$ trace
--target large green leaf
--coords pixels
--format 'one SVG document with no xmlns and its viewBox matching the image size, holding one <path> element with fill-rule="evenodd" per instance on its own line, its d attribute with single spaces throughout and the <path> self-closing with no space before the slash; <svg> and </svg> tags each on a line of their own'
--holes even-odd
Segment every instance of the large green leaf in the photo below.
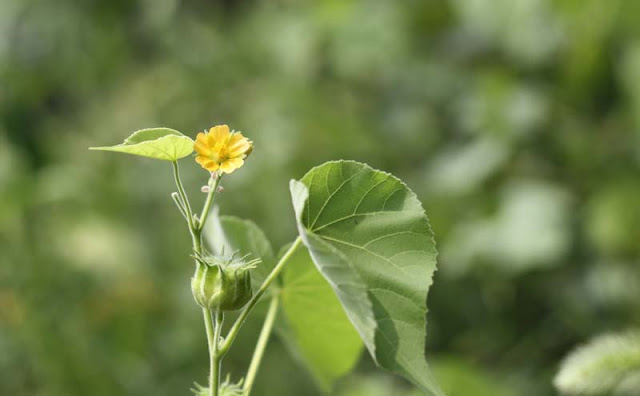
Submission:
<svg viewBox="0 0 640 396">
<path fill-rule="evenodd" d="M 278 327 L 285 343 L 292 351 L 307 367 L 320 387 L 327 392 L 331 390 L 335 380 L 349 372 L 357 361 L 363 348 L 359 335 L 351 324 L 331 287 L 315 267 L 305 246 L 299 246 L 283 271 L 283 284 L 281 293 L 284 323 L 280 322 Z"/>
<path fill-rule="evenodd" d="M 430 225 L 420 202 L 404 183 L 390 174 L 375 170 L 364 164 L 350 161 L 328 162 L 312 170 L 300 181 L 291 180 L 291 190 L 300 234 L 317 267 L 330 283 L 377 364 L 406 377 L 423 390 L 434 395 L 443 395 L 431 373 L 425 358 L 427 295 L 436 266 L 436 249 Z"/>
<path fill-rule="evenodd" d="M 279 284 L 271 286 L 270 290 L 277 289 L 280 294 L 282 311 L 277 324 L 278 333 L 291 352 L 302 361 L 309 370 L 320 387 L 326 391 L 330 389 L 336 379 L 350 371 L 361 353 L 362 343 L 357 333 L 347 318 L 343 309 L 328 283 L 319 273 L 313 264 L 306 249 L 301 245 L 290 259 L 281 275 Z M 237 252 L 242 255 L 249 255 L 253 258 L 260 258 L 264 261 L 252 272 L 254 287 L 258 287 L 273 268 L 275 260 L 271 246 L 265 234 L 253 222 L 228 216 L 219 217 L 216 210 L 207 224 L 204 235 L 208 246 L 214 253 Z"/>
<path fill-rule="evenodd" d="M 119 152 L 163 160 L 174 161 L 187 156 L 193 152 L 193 140 L 177 131 L 167 128 L 151 128 L 137 131 L 125 139 L 124 143 L 115 146 L 97 147 L 91 147 L 90 150 L 112 151 Z"/>
</svg>

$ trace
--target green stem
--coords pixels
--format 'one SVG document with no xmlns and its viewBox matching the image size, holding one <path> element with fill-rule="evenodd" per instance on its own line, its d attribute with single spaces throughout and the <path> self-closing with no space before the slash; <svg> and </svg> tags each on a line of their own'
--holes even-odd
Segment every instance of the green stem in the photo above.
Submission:
<svg viewBox="0 0 640 396">
<path fill-rule="evenodd" d="M 193 213 L 187 195 L 183 186 L 181 180 L 179 172 L 179 166 L 177 161 L 172 161 L 175 182 L 182 202 L 187 213 L 188 217 L 187 221 L 188 221 L 190 229 L 193 229 Z"/>
<path fill-rule="evenodd" d="M 171 196 L 178 209 L 184 218 L 184 219 L 188 221 L 188 216 L 186 212 L 186 210 L 181 198 L 177 192 L 172 192 Z"/>
<path fill-rule="evenodd" d="M 210 189 L 208 193 L 207 198 L 204 205 L 198 226 L 199 230 L 203 229 L 209 213 L 212 205 L 219 185 L 222 178 L 222 173 L 218 173 L 213 183 L 209 182 L 208 184 Z"/>
<path fill-rule="evenodd" d="M 271 301 L 254 353 L 245 379 L 244 391 L 243 392 L 244 396 L 249 396 L 265 351 L 268 341 L 270 337 L 278 310 L 279 304 L 279 296 L 274 296 Z"/>
<path fill-rule="evenodd" d="M 277 264 L 265 280 L 259 289 L 248 303 L 234 323 L 220 349 L 225 354 L 235 339 L 240 328 L 260 298 L 274 280 L 275 280 L 295 251 L 302 243 L 300 237 L 298 237 Z"/>
<path fill-rule="evenodd" d="M 214 353 L 215 341 L 214 343 L 215 337 L 214 339 L 215 333 L 215 325 L 212 318 L 210 309 L 202 308 L 204 319 L 208 346 L 210 358 Z"/>
<path fill-rule="evenodd" d="M 193 212 L 187 195 L 182 184 L 180 176 L 178 162 L 176 161 L 172 161 L 175 182 L 178 190 L 179 195 L 185 210 L 190 233 L 192 238 L 192 242 L 196 253 L 201 253 L 201 239 L 199 229 L 195 227 Z"/>
<path fill-rule="evenodd" d="M 220 352 L 219 343 L 224 318 L 224 314 L 221 312 L 217 312 L 215 321 L 213 322 L 214 326 L 213 340 L 208 341 L 211 343 L 210 354 L 210 368 L 209 391 L 210 396 L 219 396 L 221 362 L 224 354 Z M 210 319 L 211 317 L 211 313 L 208 309 L 207 312 Z"/>
</svg>

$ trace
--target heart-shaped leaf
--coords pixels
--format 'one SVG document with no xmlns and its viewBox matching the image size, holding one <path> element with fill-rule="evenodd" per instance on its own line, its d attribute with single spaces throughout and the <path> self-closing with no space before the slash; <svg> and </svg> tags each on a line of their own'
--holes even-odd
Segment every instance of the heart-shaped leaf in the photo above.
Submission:
<svg viewBox="0 0 640 396">
<path fill-rule="evenodd" d="M 175 130 L 167 128 L 151 128 L 137 131 L 125 139 L 124 143 L 115 146 L 97 147 L 91 147 L 90 150 L 112 151 L 119 152 L 151 158 L 170 161 L 175 161 L 190 155 L 193 151 L 193 147 L 194 143 L 192 139 Z"/>
<path fill-rule="evenodd" d="M 425 358 L 427 295 L 436 266 L 436 250 L 432 231 L 421 204 L 413 192 L 403 183 L 392 175 L 375 170 L 364 164 L 351 161 L 330 162 L 313 169 L 299 181 L 292 180 L 290 185 L 300 235 L 317 267 L 333 288 L 377 364 L 406 377 L 423 390 L 433 395 L 443 395 L 431 373 Z"/>
</svg>

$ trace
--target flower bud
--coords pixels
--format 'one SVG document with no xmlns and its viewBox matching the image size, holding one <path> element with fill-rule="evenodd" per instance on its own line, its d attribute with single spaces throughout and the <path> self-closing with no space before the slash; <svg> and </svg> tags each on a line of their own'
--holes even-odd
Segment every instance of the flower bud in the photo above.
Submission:
<svg viewBox="0 0 640 396">
<path fill-rule="evenodd" d="M 250 270 L 255 267 L 259 260 L 245 262 L 243 258 L 239 258 L 234 255 L 229 257 L 201 256 L 195 257 L 198 262 L 195 274 L 191 281 L 192 292 L 195 300 L 201 307 L 216 311 L 223 311 L 236 310 L 244 306 L 252 298 L 252 292 Z"/>
</svg>

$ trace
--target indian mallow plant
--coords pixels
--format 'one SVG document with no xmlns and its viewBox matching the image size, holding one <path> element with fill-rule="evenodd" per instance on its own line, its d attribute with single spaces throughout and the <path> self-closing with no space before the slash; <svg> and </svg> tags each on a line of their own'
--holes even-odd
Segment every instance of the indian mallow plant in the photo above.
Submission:
<svg viewBox="0 0 640 396">
<path fill-rule="evenodd" d="M 119 145 L 91 149 L 126 153 L 169 162 L 172 166 L 176 190 L 171 196 L 183 217 L 192 241 L 191 255 L 195 268 L 191 283 L 193 296 L 203 315 L 210 361 L 210 371 L 206 387 L 196 384 L 192 390 L 198 396 L 220 396 L 250 395 L 267 344 L 274 328 L 295 356 L 301 359 L 323 391 L 328 392 L 336 379 L 350 371 L 365 347 L 378 366 L 403 376 L 429 395 L 443 396 L 430 371 L 425 356 L 427 295 L 436 266 L 436 250 L 432 231 L 422 206 L 413 192 L 398 178 L 355 161 L 331 161 L 314 168 L 299 180 L 291 180 L 289 185 L 298 236 L 276 254 L 263 232 L 251 221 L 220 215 L 213 207 L 215 196 L 222 190 L 221 182 L 239 170 L 253 151 L 253 143 L 240 132 L 231 131 L 227 125 L 218 125 L 197 135 L 195 141 L 172 128 L 139 129 Z M 221 380 L 221 364 L 248 316 L 262 299 L 269 303 L 251 362 L 243 378 Z M 181 180 L 178 162 L 195 152 L 195 160 L 207 173 L 208 179 L 202 190 L 206 195 L 202 211 L 195 211 Z M 233 322 L 225 325 L 225 315 L 238 310 Z"/>
</svg>

